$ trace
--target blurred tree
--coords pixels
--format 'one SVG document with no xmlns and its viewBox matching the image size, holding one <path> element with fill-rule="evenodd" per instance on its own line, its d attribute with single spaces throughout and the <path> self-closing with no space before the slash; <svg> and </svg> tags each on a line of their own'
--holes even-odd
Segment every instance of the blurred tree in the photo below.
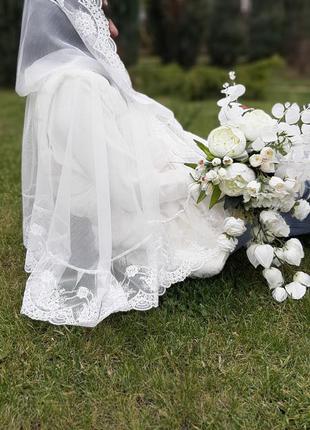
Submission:
<svg viewBox="0 0 310 430">
<path fill-rule="evenodd" d="M 0 86 L 10 86 L 14 85 L 16 76 L 16 63 L 18 51 L 20 33 L 21 19 L 23 4 L 23 0 L 1 0 L 0 5 L 0 79 Z"/>
<path fill-rule="evenodd" d="M 245 53 L 246 39 L 246 30 L 245 19 L 241 12 L 241 0 L 212 0 L 211 17 L 208 31 L 207 44 L 210 59 L 213 64 L 226 67 L 235 65 L 241 55 Z"/>
<path fill-rule="evenodd" d="M 310 73 L 310 0 L 285 0 L 286 14 L 287 18 L 286 25 L 286 34 L 285 41 L 286 41 L 283 53 L 288 60 L 290 65 L 296 68 L 301 73 Z"/>
<path fill-rule="evenodd" d="M 208 6 L 209 0 L 148 0 L 147 5 L 148 25 L 152 36 L 155 53 L 159 55 L 164 63 L 176 62 L 186 68 L 193 66 L 196 62 L 202 46 L 207 25 Z"/>
<path fill-rule="evenodd" d="M 139 52 L 139 9 L 139 0 L 116 0 L 114 1 L 109 1 L 113 19 L 120 32 L 117 43 L 120 55 L 127 66 L 137 63 Z"/>
<path fill-rule="evenodd" d="M 285 0 L 278 0 L 275 2 L 270 2 L 270 0 L 252 0 L 249 18 L 249 49 L 248 56 L 250 60 L 256 60 L 265 58 L 281 52 L 283 44 L 285 27 Z"/>
</svg>

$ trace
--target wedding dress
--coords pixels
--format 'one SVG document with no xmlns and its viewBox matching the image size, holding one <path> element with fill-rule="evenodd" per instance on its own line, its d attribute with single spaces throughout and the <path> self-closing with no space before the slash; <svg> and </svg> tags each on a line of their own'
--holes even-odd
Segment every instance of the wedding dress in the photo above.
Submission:
<svg viewBox="0 0 310 430">
<path fill-rule="evenodd" d="M 210 277 L 219 273 L 237 244 L 222 240 L 223 224 L 227 215 L 220 204 L 208 211 L 208 204 L 197 205 L 189 170 L 183 162 L 197 161 L 201 155 L 193 139 L 201 139 L 183 130 L 170 111 L 149 98 L 135 92 L 110 36 L 108 22 L 102 10 L 101 0 L 25 0 L 17 79 L 17 93 L 27 97 L 23 144 L 23 222 L 24 244 L 27 251 L 25 269 L 29 274 L 21 312 L 32 318 L 58 324 L 94 326 L 112 313 L 133 310 L 147 310 L 158 305 L 160 296 L 172 285 L 190 276 Z"/>
</svg>

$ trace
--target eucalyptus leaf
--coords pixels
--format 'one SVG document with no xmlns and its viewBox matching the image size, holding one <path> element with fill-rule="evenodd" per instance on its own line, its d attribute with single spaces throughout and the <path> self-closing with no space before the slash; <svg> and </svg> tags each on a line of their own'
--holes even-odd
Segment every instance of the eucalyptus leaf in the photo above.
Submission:
<svg viewBox="0 0 310 430">
<path fill-rule="evenodd" d="M 190 163 L 184 163 L 186 167 L 188 167 L 194 170 L 196 169 L 197 165 L 198 164 Z"/>
<path fill-rule="evenodd" d="M 207 196 L 206 192 L 202 190 L 201 191 L 197 200 L 197 204 L 200 204 Z"/>
<path fill-rule="evenodd" d="M 198 146 L 200 150 L 201 149 L 207 157 L 208 160 L 213 160 L 214 158 L 214 156 L 206 146 L 200 142 L 196 141 L 195 141 L 197 146 Z"/>
<path fill-rule="evenodd" d="M 221 195 L 221 191 L 219 186 L 217 185 L 213 187 L 213 190 L 210 201 L 210 209 L 214 207 L 218 202 L 220 199 Z"/>
</svg>

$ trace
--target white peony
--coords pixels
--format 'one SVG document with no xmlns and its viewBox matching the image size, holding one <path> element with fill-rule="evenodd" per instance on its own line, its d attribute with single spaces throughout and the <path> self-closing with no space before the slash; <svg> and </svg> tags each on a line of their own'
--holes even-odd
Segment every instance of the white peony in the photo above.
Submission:
<svg viewBox="0 0 310 430">
<path fill-rule="evenodd" d="M 283 252 L 282 257 L 288 264 L 296 266 L 300 266 L 301 262 L 301 261 L 304 257 L 304 251 L 301 242 L 297 239 L 294 238 L 289 240 L 282 249 Z"/>
<path fill-rule="evenodd" d="M 309 202 L 303 199 L 299 200 L 298 200 L 294 207 L 293 214 L 293 216 L 297 219 L 301 221 L 303 221 L 309 216 L 310 212 L 310 206 Z"/>
<path fill-rule="evenodd" d="M 254 171 L 244 164 L 240 163 L 235 163 L 226 168 L 227 177 L 220 185 L 221 191 L 226 195 L 233 197 L 242 195 L 249 182 L 255 180 L 255 175 Z"/>
<path fill-rule="evenodd" d="M 276 176 L 274 176 L 270 179 L 269 184 L 277 193 L 285 193 L 287 192 L 287 188 L 285 182 L 280 178 Z"/>
<path fill-rule="evenodd" d="M 307 273 L 300 271 L 294 275 L 294 281 L 299 283 L 305 286 L 310 288 L 310 277 Z"/>
<path fill-rule="evenodd" d="M 251 244 L 248 248 L 247 251 L 247 255 L 249 260 L 252 265 L 256 268 L 260 265 L 267 269 L 270 268 L 271 265 L 273 261 L 274 255 L 274 251 L 272 246 L 264 244 L 264 245 L 255 244 Z"/>
<path fill-rule="evenodd" d="M 244 220 L 235 218 L 234 217 L 230 217 L 225 219 L 224 224 L 224 232 L 228 235 L 234 237 L 239 237 L 246 232 L 246 228 Z"/>
<path fill-rule="evenodd" d="M 304 296 L 306 293 L 306 286 L 303 285 L 297 282 L 293 282 L 289 284 L 285 287 L 285 288 L 288 294 L 291 298 L 295 300 L 299 300 L 304 297 Z"/>
<path fill-rule="evenodd" d="M 243 132 L 239 129 L 231 126 L 225 125 L 212 130 L 208 138 L 208 147 L 210 151 L 214 156 L 219 157 L 229 156 L 230 157 L 235 158 L 241 155 L 245 151 L 246 147 L 246 139 Z"/>
<path fill-rule="evenodd" d="M 275 300 L 280 303 L 284 302 L 288 297 L 288 294 L 285 288 L 281 287 L 278 287 L 273 290 L 272 295 Z"/>
<path fill-rule="evenodd" d="M 258 138 L 262 138 L 263 141 L 267 141 L 271 142 L 276 140 L 276 133 L 269 138 L 269 137 L 265 140 L 266 135 L 271 133 L 268 132 L 275 127 L 276 121 L 272 117 L 262 110 L 256 109 L 257 110 L 250 111 L 245 114 L 243 118 L 243 121 L 240 127 L 244 133 L 247 139 L 254 143 Z"/>
<path fill-rule="evenodd" d="M 260 215 L 260 220 L 261 222 L 267 230 L 275 236 L 278 237 L 288 237 L 290 233 L 290 228 L 283 218 L 279 213 L 269 210 L 267 211 L 262 211 Z"/>
<path fill-rule="evenodd" d="M 279 287 L 282 287 L 284 283 L 283 275 L 279 269 L 273 267 L 269 269 L 265 269 L 264 268 L 263 275 L 267 282 L 271 290 L 272 289 Z"/>
</svg>

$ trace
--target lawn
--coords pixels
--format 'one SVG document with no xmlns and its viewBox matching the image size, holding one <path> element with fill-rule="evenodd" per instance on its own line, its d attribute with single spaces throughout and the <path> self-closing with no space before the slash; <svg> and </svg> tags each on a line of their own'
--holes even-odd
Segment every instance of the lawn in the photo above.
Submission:
<svg viewBox="0 0 310 430">
<path fill-rule="evenodd" d="M 34 322 L 19 314 L 26 277 L 23 271 L 24 254 L 21 231 L 20 170 L 20 146 L 24 103 L 11 92 L 3 90 L 0 94 L 0 285 L 0 430 L 204 430 L 208 429 L 225 430 L 243 429 L 248 430 L 293 430 L 310 429 L 310 338 L 309 334 L 310 312 L 310 294 L 301 302 L 288 302 L 279 305 L 272 301 L 269 292 L 262 279 L 246 261 L 244 251 L 240 251 L 231 258 L 225 271 L 216 278 L 205 281 L 189 281 L 171 288 L 161 300 L 160 308 L 144 313 L 133 312 L 113 315 L 94 329 L 55 327 L 44 323 Z M 178 100 L 163 99 L 176 113 L 185 126 L 204 136 L 216 122 L 215 100 L 198 103 L 182 103 Z M 269 99 L 262 102 L 250 101 L 251 105 L 270 107 L 272 98 L 283 101 L 290 99 L 304 103 L 310 100 L 310 81 L 284 80 L 270 86 Z M 310 239 L 304 236 L 303 241 L 308 250 L 304 268 L 310 269 Z"/>
</svg>

